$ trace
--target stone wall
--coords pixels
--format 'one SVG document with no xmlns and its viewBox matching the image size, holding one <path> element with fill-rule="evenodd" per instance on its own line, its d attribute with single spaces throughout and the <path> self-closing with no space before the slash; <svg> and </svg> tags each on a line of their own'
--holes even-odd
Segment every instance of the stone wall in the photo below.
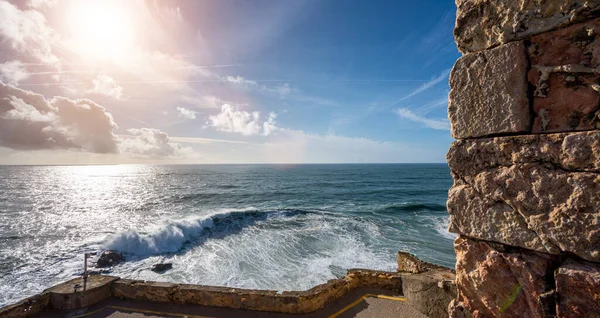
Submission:
<svg viewBox="0 0 600 318">
<path fill-rule="evenodd" d="M 457 296 L 450 306 L 451 317 L 600 317 L 600 0 L 457 0 L 456 42 L 463 55 L 456 63 L 450 75 L 449 115 L 452 136 L 458 140 L 451 145 L 447 158 L 455 182 L 449 193 L 450 231 L 460 234 L 455 243 Z"/>
<path fill-rule="evenodd" d="M 401 252 L 398 257 L 399 262 L 415 270 L 413 271 L 388 272 L 362 269 L 351 269 L 344 278 L 334 279 L 306 291 L 287 291 L 283 292 L 264 290 L 255 290 L 223 287 L 121 279 L 117 277 L 100 275 L 92 275 L 85 281 L 79 277 L 50 288 L 42 293 L 0 309 L 0 317 L 28 317 L 34 315 L 44 315 L 57 310 L 64 312 L 66 316 L 111 297 L 122 299 L 179 304 L 193 304 L 206 306 L 294 314 L 313 313 L 354 290 L 362 288 L 393 291 L 404 296 L 410 305 L 430 317 L 448 317 L 448 303 L 456 296 L 455 275 L 452 270 L 423 262 L 411 255 Z"/>
</svg>

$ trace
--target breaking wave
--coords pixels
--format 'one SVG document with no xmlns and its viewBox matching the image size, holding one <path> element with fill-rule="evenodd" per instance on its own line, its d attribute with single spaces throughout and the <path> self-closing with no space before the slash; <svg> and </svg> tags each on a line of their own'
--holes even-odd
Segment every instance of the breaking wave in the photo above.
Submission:
<svg viewBox="0 0 600 318">
<path fill-rule="evenodd" d="M 178 220 L 171 220 L 167 221 L 160 226 L 149 232 L 133 231 L 126 231 L 108 236 L 102 244 L 103 248 L 133 254 L 140 256 L 157 255 L 167 253 L 175 253 L 181 250 L 188 243 L 196 240 L 208 230 L 213 228 L 217 224 L 236 225 L 237 227 L 245 225 L 249 225 L 259 220 L 263 220 L 268 217 L 276 215 L 281 216 L 289 216 L 301 214 L 312 213 L 309 211 L 289 209 L 270 211 L 262 211 L 251 208 L 231 211 L 224 212 L 218 212 L 202 216 L 196 216 Z"/>
</svg>

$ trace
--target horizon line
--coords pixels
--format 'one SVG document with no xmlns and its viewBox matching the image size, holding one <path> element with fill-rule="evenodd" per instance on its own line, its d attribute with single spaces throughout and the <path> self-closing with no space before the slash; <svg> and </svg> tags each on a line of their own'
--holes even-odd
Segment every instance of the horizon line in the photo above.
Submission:
<svg viewBox="0 0 600 318">
<path fill-rule="evenodd" d="M 447 164 L 447 162 L 442 162 L 368 162 L 363 163 L 355 162 L 347 162 L 329 163 L 325 162 L 321 163 L 108 163 L 86 164 L 75 164 L 71 163 L 61 164 L 22 164 L 24 163 L 16 164 L 0 164 L 0 166 L 105 166 L 128 165 L 149 165 L 158 166 L 162 165 L 165 166 L 169 165 L 171 166 L 176 165 L 180 166 L 203 165 L 402 165 L 435 164 Z"/>
</svg>

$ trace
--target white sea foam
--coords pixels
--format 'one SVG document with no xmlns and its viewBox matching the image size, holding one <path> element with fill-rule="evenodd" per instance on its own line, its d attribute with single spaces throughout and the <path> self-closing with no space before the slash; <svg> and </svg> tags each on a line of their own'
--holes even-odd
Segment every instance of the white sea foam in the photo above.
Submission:
<svg viewBox="0 0 600 318">
<path fill-rule="evenodd" d="M 231 216 L 236 213 L 241 213 L 252 210 L 253 208 L 229 210 L 221 210 L 202 216 L 190 217 L 179 220 L 169 220 L 160 225 L 147 233 L 136 231 L 127 231 L 108 236 L 102 245 L 104 249 L 109 249 L 141 256 L 154 255 L 177 252 L 183 247 L 185 243 L 198 237 L 206 230 L 213 227 L 215 220 L 224 219 Z"/>
<path fill-rule="evenodd" d="M 441 217 L 436 221 L 435 226 L 436 231 L 444 237 L 452 240 L 456 240 L 457 234 L 452 233 L 448 231 L 449 223 L 449 217 Z"/>
<path fill-rule="evenodd" d="M 145 259 L 129 261 L 115 268 L 115 274 L 135 279 L 178 281 L 189 283 L 247 288 L 286 290 L 308 289 L 345 273 L 347 269 L 356 267 L 386 270 L 395 269 L 394 250 L 383 253 L 374 251 L 368 242 L 380 241 L 382 235 L 375 224 L 365 219 L 333 214 L 296 210 L 266 212 L 254 211 L 240 215 L 236 214 L 215 216 L 211 218 L 229 218 L 229 222 L 224 223 L 214 222 L 210 237 L 182 253 L 151 256 Z M 173 270 L 161 275 L 144 269 L 159 261 L 166 261 L 174 263 Z"/>
</svg>

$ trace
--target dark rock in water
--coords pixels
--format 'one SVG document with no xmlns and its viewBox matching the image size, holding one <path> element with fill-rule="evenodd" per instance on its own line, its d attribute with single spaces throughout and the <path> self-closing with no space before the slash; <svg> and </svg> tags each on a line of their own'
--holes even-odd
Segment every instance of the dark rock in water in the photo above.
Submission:
<svg viewBox="0 0 600 318">
<path fill-rule="evenodd" d="M 172 269 L 172 263 L 162 263 L 153 265 L 151 270 L 155 272 L 160 273 L 164 272 L 170 269 Z"/>
<path fill-rule="evenodd" d="M 109 267 L 114 266 L 125 260 L 125 258 L 122 253 L 112 250 L 107 250 L 103 252 L 102 253 L 98 259 L 97 263 L 97 267 Z"/>
</svg>

